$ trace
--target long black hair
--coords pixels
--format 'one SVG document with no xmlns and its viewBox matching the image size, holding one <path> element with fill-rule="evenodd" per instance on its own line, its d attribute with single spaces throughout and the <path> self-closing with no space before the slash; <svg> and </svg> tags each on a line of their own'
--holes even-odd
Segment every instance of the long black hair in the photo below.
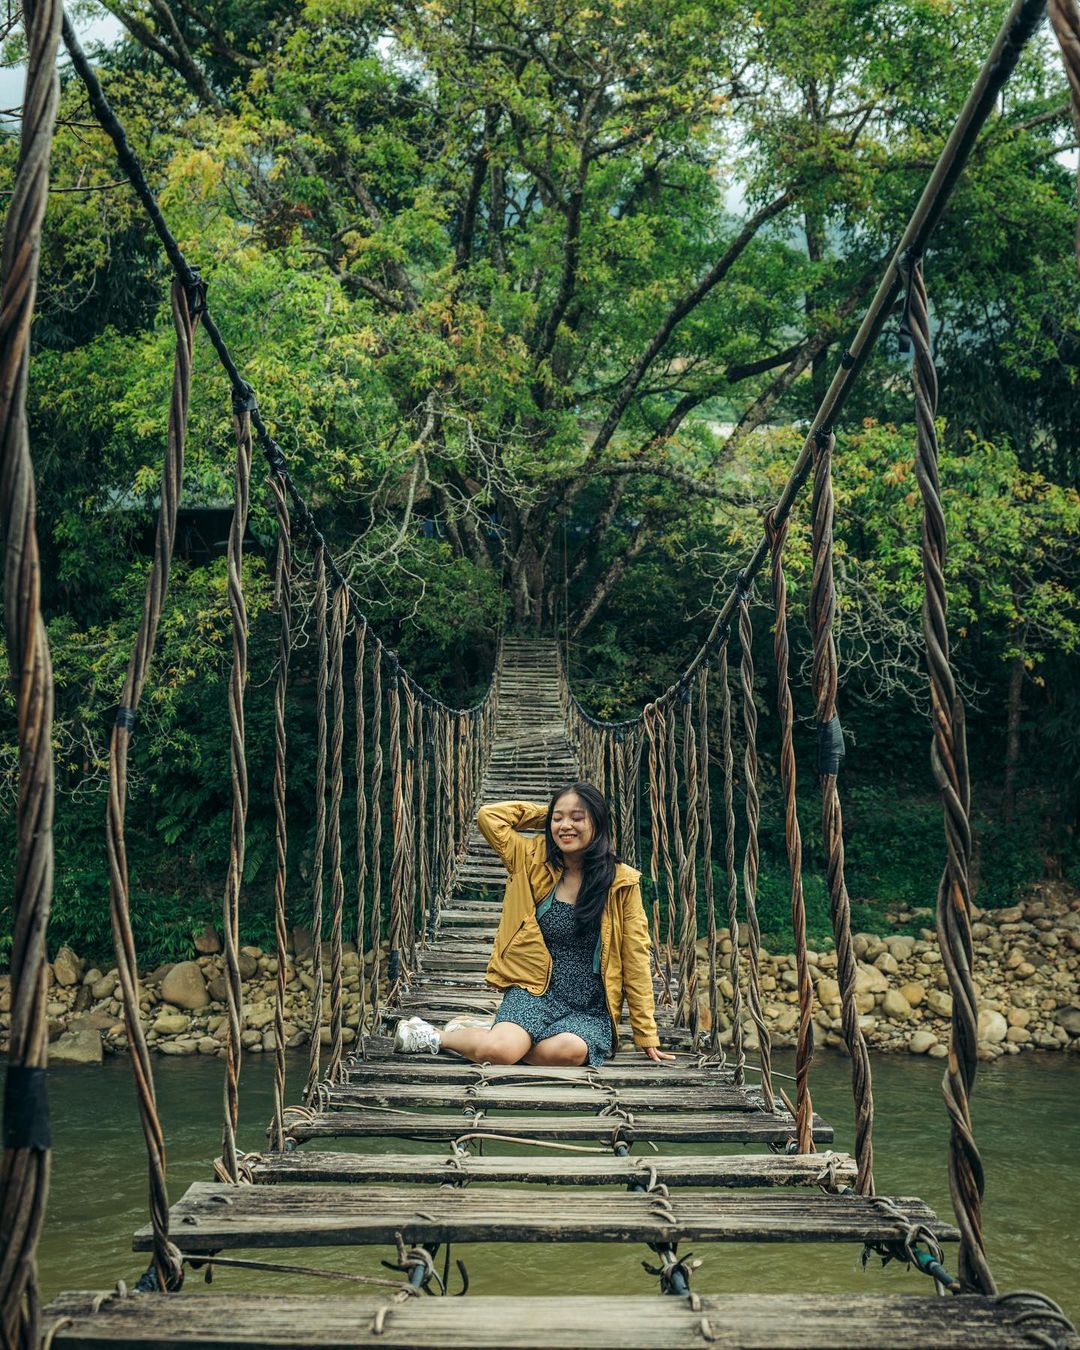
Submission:
<svg viewBox="0 0 1080 1350">
<path fill-rule="evenodd" d="M 578 796 L 591 820 L 594 831 L 593 838 L 582 854 L 583 874 L 575 909 L 575 923 L 578 931 L 596 930 L 605 907 L 619 857 L 612 848 L 608 805 L 602 793 L 593 784 L 576 782 L 556 790 L 549 803 L 545 824 L 547 859 L 552 866 L 561 868 L 565 865 L 552 831 L 552 818 L 556 803 L 562 796 L 573 793 Z"/>
</svg>

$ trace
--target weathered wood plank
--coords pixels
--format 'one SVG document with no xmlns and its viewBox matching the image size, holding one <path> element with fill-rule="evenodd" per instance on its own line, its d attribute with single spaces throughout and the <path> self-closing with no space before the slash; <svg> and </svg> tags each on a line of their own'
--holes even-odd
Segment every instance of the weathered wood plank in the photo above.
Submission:
<svg viewBox="0 0 1080 1350">
<path fill-rule="evenodd" d="M 938 1298 L 919 1294 L 701 1295 L 693 1306 L 688 1298 L 643 1296 L 430 1299 L 419 1297 L 398 1304 L 392 1298 L 193 1293 L 156 1297 L 107 1298 L 101 1310 L 92 1314 L 93 1292 L 64 1292 L 46 1308 L 46 1328 L 68 1317 L 73 1321 L 57 1331 L 54 1344 L 72 1350 L 162 1350 L 166 1347 L 205 1350 L 274 1346 L 276 1350 L 349 1350 L 358 1346 L 378 1346 L 388 1350 L 444 1350 L 448 1347 L 500 1350 L 671 1350 L 710 1346 L 715 1350 L 877 1350 L 1011 1350 L 1026 1343 L 1025 1331 L 1036 1328 L 1056 1350 L 1078 1350 L 1080 1339 L 1053 1322 L 1037 1320 L 1016 1325 L 1015 1319 L 1034 1305 L 1002 1303 L 991 1297 Z"/>
<path fill-rule="evenodd" d="M 477 1065 L 447 1054 L 436 1056 L 416 1056 L 394 1055 L 386 1059 L 359 1060 L 350 1058 L 346 1066 L 347 1081 L 356 1084 L 381 1081 L 456 1083 L 464 1085 L 481 1082 L 493 1084 L 510 1083 L 587 1084 L 590 1079 L 616 1087 L 646 1087 L 664 1085 L 717 1087 L 732 1084 L 732 1070 L 728 1067 L 697 1067 L 696 1056 L 688 1056 L 674 1063 L 652 1064 L 639 1055 L 621 1054 L 596 1069 L 586 1067 L 544 1068 L 519 1063 L 510 1065 Z M 757 1075 L 751 1075 L 751 1088 Z"/>
<path fill-rule="evenodd" d="M 557 1184 L 626 1184 L 635 1179 L 648 1179 L 653 1169 L 658 1180 L 667 1184 L 725 1187 L 775 1187 L 816 1185 L 826 1172 L 826 1158 L 831 1159 L 836 1184 L 853 1184 L 857 1170 L 854 1160 L 847 1154 L 774 1155 L 766 1154 L 654 1155 L 602 1156 L 526 1154 L 502 1157 L 468 1156 L 463 1160 L 418 1154 L 367 1154 L 295 1150 L 284 1154 L 266 1153 L 256 1160 L 248 1156 L 255 1182 L 264 1184 L 312 1182 L 367 1183 L 386 1181 L 410 1181 L 431 1184 L 457 1184 L 460 1180 Z"/>
<path fill-rule="evenodd" d="M 661 1206 L 656 1195 L 641 1192 L 399 1186 L 233 1186 L 207 1182 L 193 1184 L 171 1210 L 170 1233 L 181 1250 L 195 1252 L 227 1249 L 392 1243 L 399 1232 L 407 1243 L 477 1242 L 740 1241 L 776 1243 L 809 1242 L 884 1242 L 902 1239 L 906 1226 L 871 1198 L 798 1190 L 735 1190 L 677 1193 Z M 958 1240 L 959 1232 L 915 1197 L 890 1197 L 888 1201 L 912 1221 L 926 1225 L 939 1240 Z M 134 1250 L 149 1250 L 153 1243 L 149 1224 L 135 1233 Z"/>
<path fill-rule="evenodd" d="M 504 1110 L 599 1111 L 616 1102 L 634 1113 L 650 1111 L 743 1112 L 762 1110 L 760 1094 L 730 1085 L 678 1087 L 674 1085 L 616 1088 L 607 1086 L 593 1087 L 588 1084 L 472 1084 L 467 1087 L 451 1083 L 426 1083 L 383 1081 L 329 1086 L 322 1101 L 331 1109 L 362 1109 L 370 1105 L 446 1108 L 470 1106 Z"/>
<path fill-rule="evenodd" d="M 618 1116 L 576 1115 L 549 1115 L 485 1116 L 475 1127 L 461 1114 L 429 1114 L 393 1108 L 386 1111 L 340 1110 L 313 1114 L 311 1118 L 291 1124 L 288 1131 L 298 1142 L 327 1137 L 400 1138 L 447 1143 L 474 1128 L 512 1140 L 523 1137 L 548 1140 L 610 1141 L 616 1129 L 628 1143 L 638 1139 L 656 1142 L 721 1143 L 785 1143 L 794 1136 L 794 1122 L 788 1113 L 744 1112 L 713 1116 L 650 1113 L 633 1124 Z M 819 1117 L 814 1117 L 813 1136 L 816 1143 L 831 1143 L 834 1129 Z"/>
</svg>

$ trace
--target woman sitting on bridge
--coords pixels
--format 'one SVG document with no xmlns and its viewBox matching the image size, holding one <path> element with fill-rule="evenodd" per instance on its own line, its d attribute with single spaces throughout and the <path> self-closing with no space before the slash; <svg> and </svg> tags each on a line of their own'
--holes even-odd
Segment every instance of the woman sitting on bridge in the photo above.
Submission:
<svg viewBox="0 0 1080 1350">
<path fill-rule="evenodd" d="M 492 1027 L 482 1028 L 451 1023 L 441 1031 L 417 1017 L 398 1023 L 394 1049 L 408 1053 L 452 1050 L 475 1062 L 553 1066 L 600 1065 L 614 1051 L 624 998 L 628 1005 L 634 1041 L 654 1063 L 675 1058 L 660 1051 L 654 1015 L 649 932 L 640 893 L 639 872 L 619 861 L 611 845 L 608 805 L 595 786 L 578 782 L 556 793 L 548 805 L 515 801 L 485 806 L 478 813 L 478 826 L 509 872 L 498 930 L 487 970 L 488 985 L 506 991 Z M 543 833 L 528 838 L 519 831 L 543 829 Z"/>
</svg>

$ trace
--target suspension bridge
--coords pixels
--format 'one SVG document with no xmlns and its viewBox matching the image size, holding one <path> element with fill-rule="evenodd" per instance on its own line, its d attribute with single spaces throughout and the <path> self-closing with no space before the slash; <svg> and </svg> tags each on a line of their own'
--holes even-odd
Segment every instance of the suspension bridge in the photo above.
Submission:
<svg viewBox="0 0 1080 1350">
<path fill-rule="evenodd" d="M 631 720 L 601 723 L 580 706 L 553 641 L 505 636 L 488 693 L 475 708 L 452 709 L 424 689 L 369 626 L 209 308 L 206 284 L 180 250 L 114 111 L 66 20 L 63 33 L 73 64 L 176 273 L 170 300 L 177 345 L 154 561 L 112 737 L 107 842 L 119 981 L 149 1167 L 149 1221 L 132 1239 L 150 1263 L 137 1287 L 67 1292 L 41 1308 L 34 1261 L 49 1177 L 43 968 L 52 867 L 51 677 L 40 603 L 32 462 L 23 412 L 36 270 L 56 102 L 55 57 L 63 12 L 54 0 L 38 0 L 27 12 L 29 59 L 20 168 L 5 232 L 0 335 L 0 476 L 5 524 L 5 620 L 17 691 L 22 768 L 0 1223 L 0 1315 L 6 1346 L 690 1346 L 1080 1347 L 1076 1331 L 1053 1302 L 1032 1291 L 998 1292 L 982 1233 L 983 1168 L 971 1123 L 978 1013 L 970 925 L 968 782 L 962 705 L 952 675 L 943 581 L 947 558 L 933 417 L 937 391 L 921 255 L 974 141 L 1045 7 L 1015 2 L 762 530 L 693 662 Z M 943 800 L 946 841 L 937 924 L 954 1010 L 944 1085 L 954 1223 L 914 1198 L 876 1190 L 872 1072 L 857 1013 L 855 960 L 844 870 L 832 548 L 834 427 L 869 351 L 901 295 L 913 366 L 935 778 Z M 229 380 L 236 433 L 236 494 L 227 561 L 233 640 L 228 705 L 232 761 L 231 844 L 223 904 L 228 1026 L 221 1150 L 212 1175 L 172 1200 L 150 1052 L 140 1016 L 125 837 L 127 757 L 166 596 L 181 488 L 194 339 L 203 328 Z M 538 798 L 579 774 L 597 784 L 611 803 L 619 852 L 647 875 L 659 1034 L 677 1058 L 669 1068 L 616 1057 L 597 1071 L 395 1057 L 387 1030 L 399 1015 L 490 1017 L 498 998 L 483 982 L 501 897 L 502 868 L 474 825 L 479 805 L 508 798 Z M 278 530 L 274 580 L 281 640 L 274 674 L 277 994 L 274 1110 L 261 1152 L 239 1148 L 242 1073 L 240 939 L 249 784 L 246 770 L 247 624 L 242 565 L 255 447 L 265 456 Z M 814 568 L 810 608 L 823 844 L 853 1098 L 854 1152 L 832 1151 L 833 1127 L 813 1111 L 813 999 L 802 892 L 802 829 L 796 807 L 784 552 L 789 514 L 810 478 Z M 777 1086 L 762 990 L 757 902 L 757 728 L 751 648 L 755 578 L 767 565 L 799 1010 L 793 1097 Z M 317 737 L 311 1028 L 304 1081 L 289 1083 L 283 1033 L 289 863 L 286 720 L 299 548 L 313 559 Z M 698 1294 L 686 1243 L 842 1243 L 911 1266 L 912 1294 Z M 449 1267 L 453 1243 L 640 1243 L 654 1289 L 634 1296 L 442 1297 L 466 1269 Z M 346 1294 L 193 1294 L 184 1281 L 189 1269 L 261 1268 L 275 1280 L 316 1272 L 273 1258 L 274 1249 L 386 1247 L 390 1277 L 339 1272 Z M 1050 7 L 1080 120 L 1080 8 L 1062 0 Z M 343 954 L 347 930 L 360 951 L 360 1001 L 347 1051 Z M 735 754 L 742 758 L 746 848 L 735 860 Z M 378 1152 L 339 1140 L 420 1143 L 421 1151 Z M 344 848 L 355 848 L 357 887 L 346 896 Z"/>
</svg>

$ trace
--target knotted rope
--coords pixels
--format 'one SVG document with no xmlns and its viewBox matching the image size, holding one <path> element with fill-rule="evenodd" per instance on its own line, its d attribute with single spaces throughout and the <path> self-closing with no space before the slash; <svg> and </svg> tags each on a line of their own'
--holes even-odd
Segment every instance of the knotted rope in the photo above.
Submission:
<svg viewBox="0 0 1080 1350">
<path fill-rule="evenodd" d="M 951 1126 L 949 1164 L 950 1189 L 961 1237 L 958 1267 L 962 1286 L 988 1295 L 997 1292 L 985 1252 L 981 1221 L 984 1174 L 971 1123 L 969 1104 L 977 1069 L 977 993 L 972 973 L 973 957 L 969 863 L 971 854 L 970 797 L 964 710 L 950 662 L 945 575 L 947 536 L 938 475 L 938 449 L 934 422 L 938 384 L 931 350 L 928 307 L 920 259 L 909 267 L 908 331 L 914 347 L 913 386 L 917 426 L 915 470 L 923 506 L 921 549 L 924 577 L 923 628 L 930 682 L 933 734 L 930 765 L 943 802 L 948 857 L 937 893 L 937 933 L 952 996 L 951 1041 L 943 1089 Z"/>
<path fill-rule="evenodd" d="M 843 1034 L 851 1060 L 855 1121 L 855 1150 L 858 1167 L 857 1192 L 863 1195 L 873 1194 L 873 1104 L 870 1063 L 856 1004 L 857 965 L 852 941 L 849 898 L 845 882 L 841 808 L 837 788 L 838 766 L 843 753 L 843 739 L 836 713 L 837 659 L 833 631 L 836 604 L 833 571 L 833 521 L 834 503 L 831 475 L 831 457 L 836 438 L 830 431 L 820 431 L 815 438 L 812 531 L 813 575 L 810 602 L 810 623 L 813 640 L 813 679 L 819 740 L 818 767 L 822 799 L 822 832 L 832 924 L 835 940 L 841 993 Z"/>
<path fill-rule="evenodd" d="M 62 11 L 59 0 L 24 0 L 27 64 L 18 166 L 4 229 L 0 276 L 0 527 L 4 550 L 4 617 L 8 660 L 16 698 L 19 762 L 10 970 L 12 999 L 4 1099 L 4 1149 L 0 1175 L 0 1330 L 4 1345 L 26 1350 L 38 1346 L 40 1313 L 35 1252 L 47 1201 L 50 1146 L 45 1078 L 48 1041 L 46 1019 L 46 934 L 53 884 L 54 763 L 52 745 L 53 688 L 50 650 L 41 612 L 39 550 L 36 525 L 36 492 L 25 412 L 31 325 L 36 296 L 42 223 L 48 198 L 50 154 L 59 96 L 55 59 Z"/>
<path fill-rule="evenodd" d="M 787 520 L 777 527 L 774 510 L 766 514 L 765 527 L 770 548 L 773 602 L 775 615 L 774 652 L 777 675 L 777 700 L 781 734 L 780 775 L 785 804 L 785 840 L 791 880 L 790 898 L 800 1012 L 796 1048 L 796 1120 L 798 1151 L 805 1154 L 814 1151 L 812 1128 L 813 1108 L 809 1090 L 809 1071 L 814 1051 L 813 1028 L 813 989 L 809 972 L 802 872 L 802 844 L 796 797 L 797 774 L 793 740 L 793 705 L 789 669 L 789 645 L 787 633 L 787 589 L 783 566 L 783 551 L 788 529 Z"/>
<path fill-rule="evenodd" d="M 239 908 L 245 856 L 248 785 L 245 744 L 244 698 L 247 679 L 247 614 L 243 588 L 243 541 L 248 522 L 252 453 L 251 412 L 244 403 L 234 400 L 234 424 L 237 444 L 234 503 L 227 550 L 227 585 L 232 635 L 232 657 L 228 690 L 232 797 L 229 859 L 223 897 L 223 929 L 228 1037 L 226 1051 L 222 1160 L 232 1182 L 240 1181 L 235 1139 L 239 1110 L 239 1081 L 241 1066 L 242 987 L 239 965 Z"/>
</svg>

